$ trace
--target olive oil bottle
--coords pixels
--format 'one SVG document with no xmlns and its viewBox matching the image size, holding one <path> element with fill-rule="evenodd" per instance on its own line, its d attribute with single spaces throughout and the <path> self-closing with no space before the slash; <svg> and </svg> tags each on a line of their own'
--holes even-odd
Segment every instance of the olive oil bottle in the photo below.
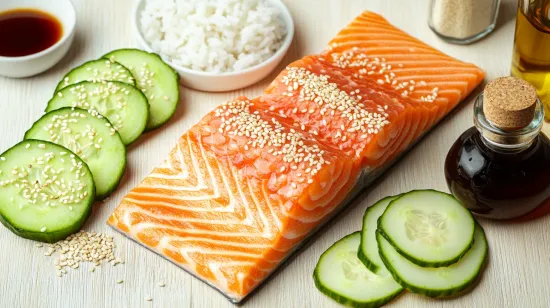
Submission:
<svg viewBox="0 0 550 308">
<path fill-rule="evenodd" d="M 546 120 L 550 122 L 550 0 L 519 0 L 516 25 L 511 74 L 527 81 L 537 88 L 537 93 L 543 103 L 545 110 Z"/>
</svg>

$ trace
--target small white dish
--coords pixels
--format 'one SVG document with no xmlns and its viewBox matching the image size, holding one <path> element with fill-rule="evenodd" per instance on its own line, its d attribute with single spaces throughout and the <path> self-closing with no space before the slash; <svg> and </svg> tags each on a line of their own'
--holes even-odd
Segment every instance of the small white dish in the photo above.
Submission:
<svg viewBox="0 0 550 308">
<path fill-rule="evenodd" d="M 282 1 L 278 0 L 268 0 L 281 11 L 281 16 L 287 27 L 287 33 L 280 48 L 267 60 L 259 64 L 241 71 L 218 73 L 214 73 L 198 71 L 187 68 L 174 64 L 161 54 L 160 55 L 164 61 L 178 72 L 180 77 L 180 83 L 185 86 L 193 89 L 210 92 L 224 92 L 239 89 L 253 84 L 263 79 L 273 71 L 281 61 L 289 48 L 293 39 L 294 33 L 294 24 L 291 13 Z M 149 44 L 142 35 L 139 24 L 140 16 L 145 4 L 145 0 L 138 0 L 134 8 L 133 17 L 133 25 L 139 47 L 149 52 L 154 52 Z"/>
<path fill-rule="evenodd" d="M 53 66 L 61 60 L 67 53 L 72 43 L 76 26 L 76 10 L 70 0 L 0 0 L 0 12 L 14 9 L 27 8 L 40 10 L 48 13 L 56 17 L 62 23 L 63 33 L 61 39 L 53 45 L 46 49 L 37 53 L 25 56 L 17 57 L 8 57 L 0 56 L 0 75 L 8 77 L 19 78 L 27 77 L 35 75 L 45 71 Z"/>
</svg>

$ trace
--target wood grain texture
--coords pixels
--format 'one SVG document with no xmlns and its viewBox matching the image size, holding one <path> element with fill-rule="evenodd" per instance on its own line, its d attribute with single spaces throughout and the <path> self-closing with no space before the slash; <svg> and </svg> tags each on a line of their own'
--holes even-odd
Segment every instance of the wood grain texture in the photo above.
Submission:
<svg viewBox="0 0 550 308">
<path fill-rule="evenodd" d="M 182 88 L 181 102 L 176 114 L 167 125 L 141 137 L 128 151 L 128 169 L 120 187 L 106 203 L 98 203 L 85 229 L 113 234 L 118 245 L 115 254 L 127 261 L 125 265 L 115 267 L 104 265 L 91 274 L 87 265 L 61 278 L 56 277 L 52 258 L 43 255 L 44 249 L 35 247 L 34 242 L 17 237 L 0 226 L 0 307 L 178 307 L 213 308 L 233 306 L 220 294 L 174 265 L 108 228 L 105 222 L 123 195 L 136 185 L 164 158 L 180 136 L 204 114 L 222 102 L 238 95 L 257 96 L 285 65 L 304 55 L 319 52 L 336 33 L 363 10 L 368 9 L 380 13 L 408 33 L 457 58 L 475 63 L 486 70 L 488 79 L 509 74 L 515 14 L 515 0 L 503 1 L 496 31 L 484 40 L 469 46 L 450 45 L 438 39 L 427 27 L 428 1 L 384 0 L 286 0 L 296 22 L 295 40 L 283 63 L 271 76 L 254 86 L 230 93 L 212 94 Z M 471 97 L 408 154 L 358 199 L 352 207 L 327 226 L 279 272 L 265 284 L 245 303 L 244 307 L 279 308 L 310 307 L 315 308 L 339 306 L 315 289 L 311 275 L 320 254 L 342 236 L 360 229 L 362 215 L 366 207 L 382 197 L 418 188 L 430 188 L 448 191 L 444 181 L 443 164 L 447 151 L 456 138 L 472 124 L 472 103 Z M 550 239 L 548 228 L 550 216 L 532 222 L 521 224 L 505 224 L 482 220 L 490 245 L 490 262 L 478 287 L 465 296 L 450 300 L 434 300 L 407 293 L 392 302 L 391 307 L 550 307 Z M 67 57 L 52 69 L 36 77 L 25 79 L 9 79 L 0 77 L 0 132 L 0 152 L 21 140 L 24 133 L 41 114 L 58 81 L 69 68 L 117 48 L 135 46 L 131 25 L 131 0 L 74 0 L 78 13 L 78 25 L 76 41 Z M 166 282 L 166 288 L 157 287 L 160 281 Z M 116 284 L 117 279 L 124 279 L 124 284 Z M 143 301 L 150 296 L 153 302 Z"/>
</svg>

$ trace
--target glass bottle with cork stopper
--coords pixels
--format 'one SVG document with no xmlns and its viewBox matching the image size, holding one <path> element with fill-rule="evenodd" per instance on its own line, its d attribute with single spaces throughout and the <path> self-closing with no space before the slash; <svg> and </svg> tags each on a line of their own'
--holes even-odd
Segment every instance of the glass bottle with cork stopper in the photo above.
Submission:
<svg viewBox="0 0 550 308">
<path fill-rule="evenodd" d="M 448 187 L 454 196 L 476 215 L 496 219 L 530 219 L 550 211 L 550 140 L 540 131 L 544 120 L 544 110 L 534 87 L 521 79 L 513 77 L 503 77 L 492 81 L 485 88 L 484 92 L 476 98 L 474 109 L 474 120 L 475 126 L 465 131 L 452 146 L 445 161 L 445 174 Z"/>
</svg>

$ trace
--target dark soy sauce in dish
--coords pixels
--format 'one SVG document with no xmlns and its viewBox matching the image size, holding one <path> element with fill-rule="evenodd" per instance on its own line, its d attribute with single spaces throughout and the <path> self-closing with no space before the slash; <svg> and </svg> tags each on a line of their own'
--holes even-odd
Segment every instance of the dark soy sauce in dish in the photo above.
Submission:
<svg viewBox="0 0 550 308">
<path fill-rule="evenodd" d="M 61 22 L 54 16 L 46 12 L 34 9 L 22 8 L 0 12 L 0 56 L 7 57 L 20 57 L 34 54 L 49 48 L 59 41 L 63 34 L 63 30 Z"/>
</svg>

